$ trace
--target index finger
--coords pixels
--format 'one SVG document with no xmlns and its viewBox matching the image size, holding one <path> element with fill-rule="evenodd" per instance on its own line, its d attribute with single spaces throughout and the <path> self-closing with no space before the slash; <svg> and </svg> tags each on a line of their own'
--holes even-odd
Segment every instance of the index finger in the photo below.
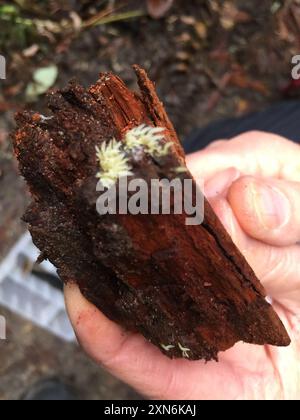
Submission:
<svg viewBox="0 0 300 420">
<path fill-rule="evenodd" d="M 280 136 L 264 132 L 254 131 L 237 136 L 231 140 L 218 142 L 214 147 L 209 147 L 201 151 L 188 156 L 187 159 L 187 165 L 195 177 L 207 180 L 214 176 L 217 173 L 230 167 L 234 167 L 245 175 L 260 175 L 264 177 L 282 178 L 291 181 L 300 182 L 300 147 L 299 145 Z"/>
</svg>

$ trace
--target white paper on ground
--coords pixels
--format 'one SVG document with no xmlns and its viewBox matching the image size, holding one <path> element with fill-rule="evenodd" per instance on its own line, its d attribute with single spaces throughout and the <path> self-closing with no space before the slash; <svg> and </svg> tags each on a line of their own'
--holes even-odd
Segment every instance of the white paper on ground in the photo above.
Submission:
<svg viewBox="0 0 300 420">
<path fill-rule="evenodd" d="M 64 299 L 62 292 L 45 281 L 32 273 L 30 269 L 37 259 L 39 252 L 32 242 L 30 234 L 27 231 L 19 240 L 0 264 L 0 305 L 9 309 L 68 342 L 75 341 L 75 336 L 69 320 L 65 310 Z M 41 264 L 41 268 L 49 274 L 56 275 L 56 269 L 50 262 L 46 261 Z"/>
</svg>

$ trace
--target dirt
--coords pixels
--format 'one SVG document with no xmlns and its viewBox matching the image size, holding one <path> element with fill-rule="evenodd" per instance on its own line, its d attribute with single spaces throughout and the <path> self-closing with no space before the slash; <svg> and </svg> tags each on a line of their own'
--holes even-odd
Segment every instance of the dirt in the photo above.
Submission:
<svg viewBox="0 0 300 420">
<path fill-rule="evenodd" d="M 9 250 L 10 246 L 21 233 L 25 230 L 25 226 L 20 219 L 24 213 L 26 207 L 27 199 L 24 183 L 18 175 L 18 172 L 10 159 L 2 161 L 0 177 L 0 257 L 0 262 Z"/>
<path fill-rule="evenodd" d="M 16 165 L 12 157 L 9 134 L 14 126 L 13 114 L 17 109 L 30 108 L 45 112 L 45 96 L 41 96 L 33 103 L 28 104 L 25 91 L 37 68 L 55 64 L 59 71 L 57 81 L 53 87 L 62 87 L 73 76 L 86 85 L 93 83 L 100 71 L 112 71 L 119 74 L 133 89 L 136 83 L 130 66 L 135 63 L 142 65 L 156 83 L 158 91 L 176 128 L 182 139 L 194 128 L 211 122 L 221 117 L 236 116 L 265 107 L 269 104 L 292 96 L 299 97 L 300 89 L 291 80 L 291 57 L 300 52 L 300 37 L 299 2 L 295 0 L 287 2 L 271 0 L 238 0 L 234 1 L 198 0 L 191 1 L 177 0 L 165 18 L 157 21 L 145 16 L 103 25 L 76 32 L 74 28 L 78 27 L 78 16 L 87 23 L 96 11 L 101 11 L 114 2 L 84 0 L 76 2 L 69 0 L 63 3 L 53 0 L 42 7 L 39 1 L 21 2 L 29 7 L 20 11 L 20 16 L 29 19 L 51 20 L 53 26 L 36 34 L 28 33 L 19 37 L 14 34 L 3 41 L 4 25 L 0 39 L 0 52 L 7 57 L 7 80 L 0 81 L 0 259 L 4 255 L 25 227 L 20 222 L 27 200 L 23 183 L 18 176 Z M 13 337 L 8 349 L 7 343 L 1 344 L 0 353 L 1 361 L 6 360 L 5 376 L 1 376 L 0 387 L 7 390 L 0 397 L 18 398 L 18 376 L 23 369 L 33 372 L 22 383 L 27 384 L 43 376 L 57 372 L 66 376 L 71 375 L 72 367 L 64 368 L 64 357 L 82 357 L 80 368 L 84 377 L 87 362 L 77 349 L 62 346 L 60 359 L 48 367 L 48 353 L 57 353 L 58 342 L 31 325 L 30 333 L 19 336 L 13 331 Z M 9 321 L 14 329 L 29 328 L 29 324 L 9 314 Z M 64 18 L 73 25 L 72 31 L 60 31 L 54 26 Z M 129 1 L 125 11 L 140 9 L 145 10 L 143 1 Z M 26 360 L 32 347 L 40 349 L 36 363 Z M 104 378 L 109 389 L 112 379 Z M 97 369 L 89 367 L 93 378 Z M 45 342 L 42 346 L 41 337 L 45 337 Z M 90 385 L 90 395 L 95 395 Z M 116 1 L 117 8 L 123 2 Z M 102 372 L 97 379 L 101 382 Z M 0 6 L 8 2 L 0 1 Z"/>
<path fill-rule="evenodd" d="M 8 321 L 7 341 L 0 342 L 0 355 L 1 359 L 0 374 L 0 400 L 19 400 L 41 379 L 45 378 L 58 379 L 71 388 L 74 396 L 80 400 L 119 399 L 141 399 L 136 393 L 104 371 L 85 356 L 77 345 L 66 343 L 8 311 L 1 308 L 1 315 L 5 316 Z"/>
</svg>

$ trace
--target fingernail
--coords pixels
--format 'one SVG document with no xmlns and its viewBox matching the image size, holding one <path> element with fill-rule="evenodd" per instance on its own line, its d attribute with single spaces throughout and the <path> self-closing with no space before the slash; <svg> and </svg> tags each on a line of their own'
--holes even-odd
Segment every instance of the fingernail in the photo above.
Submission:
<svg viewBox="0 0 300 420">
<path fill-rule="evenodd" d="M 205 193 L 206 197 L 211 199 L 213 198 L 220 197 L 225 194 L 226 194 L 228 189 L 232 184 L 235 181 L 240 177 L 240 172 L 235 168 L 229 168 L 215 176 L 211 179 L 205 184 Z"/>
<path fill-rule="evenodd" d="M 290 217 L 291 211 L 289 200 L 280 190 L 273 186 L 254 181 L 250 185 L 251 203 L 258 219 L 265 228 L 270 229 L 276 229 L 280 228 L 288 222 Z"/>
</svg>

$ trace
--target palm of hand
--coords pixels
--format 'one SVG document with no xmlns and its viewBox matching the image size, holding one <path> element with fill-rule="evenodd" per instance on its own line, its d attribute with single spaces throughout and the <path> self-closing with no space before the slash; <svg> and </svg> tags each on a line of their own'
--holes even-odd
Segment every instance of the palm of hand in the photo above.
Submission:
<svg viewBox="0 0 300 420">
<path fill-rule="evenodd" d="M 215 144 L 190 159 L 189 165 L 195 176 L 201 167 L 201 174 L 208 183 L 208 189 L 213 188 L 216 192 L 216 183 L 222 185 L 216 193 L 211 194 L 210 202 L 233 238 L 252 266 L 274 300 L 274 307 L 284 323 L 292 340 L 292 344 L 287 348 L 277 348 L 269 346 L 257 346 L 239 343 L 229 350 L 219 355 L 219 362 L 210 362 L 206 364 L 202 361 L 191 362 L 183 359 L 170 360 L 163 355 L 140 335 L 126 332 L 109 320 L 92 305 L 85 300 L 74 285 L 66 286 L 66 301 L 71 320 L 79 340 L 89 355 L 115 375 L 125 381 L 150 398 L 178 399 L 297 399 L 300 395 L 300 248 L 291 232 L 281 240 L 279 232 L 270 232 L 266 229 L 257 230 L 257 220 L 243 220 L 244 211 L 235 204 L 235 196 L 239 198 L 244 184 L 250 181 L 248 177 L 238 180 L 237 169 L 243 174 L 278 179 L 289 186 L 292 181 L 298 189 L 300 178 L 299 168 L 300 154 L 299 147 L 275 136 L 259 133 L 244 135 L 230 142 Z M 282 159 L 288 159 L 289 169 L 284 175 Z M 228 169 L 234 165 L 236 170 Z M 284 246 L 279 242 L 284 240 Z M 222 176 L 216 174 L 221 172 Z"/>
</svg>

